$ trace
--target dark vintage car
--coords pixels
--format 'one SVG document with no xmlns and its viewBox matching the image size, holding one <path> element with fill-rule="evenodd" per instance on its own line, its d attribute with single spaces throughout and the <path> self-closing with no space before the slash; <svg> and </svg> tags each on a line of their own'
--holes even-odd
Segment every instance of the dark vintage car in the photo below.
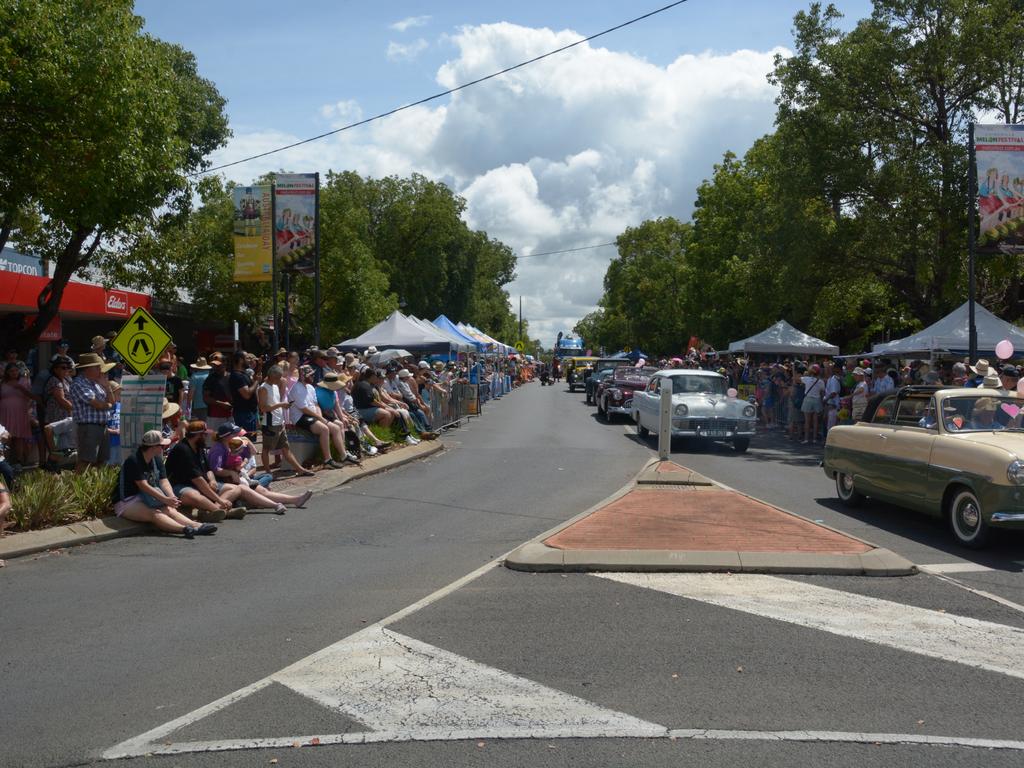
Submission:
<svg viewBox="0 0 1024 768">
<path fill-rule="evenodd" d="M 596 404 L 596 392 L 599 384 L 611 376 L 614 372 L 614 367 L 605 367 L 597 369 L 597 371 L 587 378 L 585 387 L 586 399 L 586 405 L 592 405 Z"/>
<path fill-rule="evenodd" d="M 595 398 L 597 404 L 598 416 L 610 422 L 614 415 L 631 416 L 633 395 L 636 390 L 641 390 L 645 388 L 652 375 L 659 370 L 654 367 L 645 367 L 639 370 L 633 366 L 625 366 L 619 365 L 612 374 L 597 387 Z"/>
</svg>

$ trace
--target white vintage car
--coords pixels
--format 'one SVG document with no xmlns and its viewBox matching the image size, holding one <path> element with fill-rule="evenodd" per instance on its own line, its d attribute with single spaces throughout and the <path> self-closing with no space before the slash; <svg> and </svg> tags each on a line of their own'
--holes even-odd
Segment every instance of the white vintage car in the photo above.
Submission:
<svg viewBox="0 0 1024 768">
<path fill-rule="evenodd" d="M 746 401 L 728 396 L 728 381 L 724 376 L 711 371 L 687 369 L 662 370 L 653 375 L 645 389 L 635 392 L 632 402 L 632 417 L 641 436 L 658 431 L 660 421 L 661 391 L 664 386 L 672 386 L 672 437 L 692 437 L 730 442 L 738 453 L 746 451 L 756 430 L 757 411 L 754 405 Z"/>
</svg>

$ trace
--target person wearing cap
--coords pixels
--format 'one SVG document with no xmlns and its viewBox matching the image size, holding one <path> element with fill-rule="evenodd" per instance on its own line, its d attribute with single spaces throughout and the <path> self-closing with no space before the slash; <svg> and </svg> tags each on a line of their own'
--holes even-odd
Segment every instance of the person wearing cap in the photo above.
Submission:
<svg viewBox="0 0 1024 768">
<path fill-rule="evenodd" d="M 228 390 L 230 394 L 233 422 L 252 433 L 258 428 L 259 422 L 258 400 L 256 394 L 261 379 L 258 374 L 249 374 L 247 367 L 249 363 L 248 357 L 245 352 L 237 351 L 232 355 L 232 369 L 228 377 Z"/>
<path fill-rule="evenodd" d="M 269 473 L 272 469 L 272 453 L 279 453 L 296 471 L 299 476 L 311 476 L 315 473 L 303 467 L 292 451 L 288 439 L 285 423 L 285 412 L 290 406 L 285 385 L 289 383 L 285 377 L 283 368 L 287 363 L 270 366 L 267 371 L 266 380 L 260 384 L 257 393 L 262 437 L 261 446 L 261 458 L 263 469 Z"/>
<path fill-rule="evenodd" d="M 124 459 L 113 492 L 114 511 L 117 516 L 131 521 L 149 523 L 164 532 L 184 534 L 189 540 L 196 535 L 210 535 L 217 531 L 217 526 L 210 524 L 199 525 L 179 511 L 180 501 L 173 492 L 162 456 L 163 449 L 170 443 L 158 430 L 150 430 L 143 435 L 140 446 L 134 454 Z"/>
<path fill-rule="evenodd" d="M 106 430 L 110 410 L 114 404 L 106 374 L 115 364 L 106 362 L 98 354 L 91 352 L 80 355 L 77 362 L 78 375 L 71 382 L 72 417 L 76 427 L 77 464 L 75 472 L 82 472 L 87 466 L 101 466 L 107 463 L 109 456 L 109 437 Z"/>
<path fill-rule="evenodd" d="M 223 355 L 219 352 L 214 352 L 209 356 L 208 361 L 211 369 L 202 387 L 203 400 L 206 406 L 208 423 L 213 429 L 231 419 L 231 407 L 227 373 Z"/>
<path fill-rule="evenodd" d="M 317 404 L 323 417 L 333 426 L 337 426 L 342 430 L 345 448 L 344 452 L 345 460 L 360 466 L 359 457 L 361 450 L 357 425 L 351 424 L 347 416 L 342 409 L 339 395 L 344 390 L 348 380 L 348 376 L 343 378 L 333 371 L 329 371 L 324 374 L 324 379 L 315 386 Z"/>
<path fill-rule="evenodd" d="M 107 341 L 105 337 L 101 335 L 97 335 L 91 338 L 90 347 L 92 352 L 102 357 L 103 357 Z"/>
<path fill-rule="evenodd" d="M 379 387 L 383 377 L 381 371 L 367 367 L 361 374 L 360 379 L 354 386 L 352 390 L 353 404 L 360 419 L 368 425 L 375 424 L 385 428 L 391 427 L 398 419 L 398 423 L 404 425 L 395 409 L 388 407 L 383 400 L 383 394 Z M 415 439 L 409 440 L 412 436 L 407 434 L 407 442 L 414 444 L 419 443 Z"/>
<path fill-rule="evenodd" d="M 1018 369 L 1014 366 L 1009 364 L 1004 364 L 1000 369 L 1000 376 L 1001 388 L 1012 393 L 1016 393 L 1019 377 Z"/>
<path fill-rule="evenodd" d="M 204 399 L 203 388 L 212 368 L 207 362 L 206 357 L 200 356 L 195 362 L 190 365 L 190 373 L 188 381 L 188 389 L 190 400 L 190 417 L 199 420 L 207 420 L 208 410 Z"/>
<path fill-rule="evenodd" d="M 288 391 L 289 413 L 292 424 L 297 428 L 309 433 L 318 440 L 324 465 L 334 469 L 342 468 L 343 464 L 333 459 L 331 449 L 332 443 L 343 457 L 346 453 L 343 430 L 339 424 L 334 424 L 325 418 L 319 408 L 315 387 L 311 383 L 314 372 L 312 365 L 302 365 L 299 370 L 299 378 Z"/>
<path fill-rule="evenodd" d="M 72 403 L 70 398 L 72 377 L 74 369 L 74 363 L 70 358 L 57 354 L 51 361 L 49 368 L 49 376 L 43 385 L 41 394 L 43 406 L 43 426 L 70 417 L 72 413 Z"/>
<path fill-rule="evenodd" d="M 253 455 L 255 448 L 247 438 L 245 430 L 234 424 L 229 422 L 220 426 L 216 431 L 214 444 L 208 451 L 207 458 L 210 469 L 218 481 L 236 485 L 243 489 L 250 490 L 263 497 L 273 505 L 251 504 L 248 498 L 244 499 L 248 505 L 260 508 L 273 508 L 278 512 L 282 506 L 290 506 L 302 507 L 313 495 L 312 490 L 296 495 L 291 495 L 272 491 L 262 485 L 242 482 L 238 469 L 229 467 L 229 458 L 233 453 L 229 445 L 230 441 L 240 439 L 242 443 L 240 455 L 245 460 Z"/>
<path fill-rule="evenodd" d="M 854 422 L 860 421 L 866 409 L 868 400 L 868 386 L 866 380 L 866 373 L 864 369 L 858 366 L 854 368 L 852 373 L 855 382 L 852 394 L 851 416 Z"/>
<path fill-rule="evenodd" d="M 403 368 L 397 372 L 398 393 L 419 428 L 421 438 L 430 440 L 436 438 L 437 434 L 430 430 L 431 411 L 420 395 L 418 387 L 415 383 L 413 374 L 407 369 Z"/>
</svg>

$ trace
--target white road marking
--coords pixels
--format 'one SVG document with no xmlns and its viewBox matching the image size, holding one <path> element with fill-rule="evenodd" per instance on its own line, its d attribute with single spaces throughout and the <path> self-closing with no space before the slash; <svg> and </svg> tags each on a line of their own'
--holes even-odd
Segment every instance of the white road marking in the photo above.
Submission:
<svg viewBox="0 0 1024 768">
<path fill-rule="evenodd" d="M 716 740 L 754 740 L 792 742 L 887 744 L 967 747 L 987 749 L 1024 750 L 1024 741 L 973 738 L 969 737 L 951 737 L 911 734 L 825 731 L 761 731 L 678 729 L 669 731 L 669 739 Z"/>
<path fill-rule="evenodd" d="M 909 652 L 1024 679 L 1024 630 L 1013 627 L 765 575 L 681 573 L 675 574 L 599 573 L 594 576 L 625 584 L 647 588 L 748 613 L 882 645 Z"/>
<path fill-rule="evenodd" d="M 667 735 L 667 728 L 629 716 L 421 642 L 376 625 L 270 676 L 269 680 L 228 697 L 232 704 L 273 681 L 367 726 L 372 731 L 318 737 L 321 743 L 364 743 L 368 741 L 419 741 L 488 738 L 555 738 L 580 737 L 644 738 Z M 170 744 L 160 743 L 161 734 L 151 733 L 107 751 L 105 758 L 136 756 L 152 753 L 208 751 L 289 744 L 296 739 L 259 739 Z M 163 736 L 217 710 L 207 707 L 175 722 L 173 731 L 164 730 Z"/>
<path fill-rule="evenodd" d="M 991 567 L 986 566 L 971 562 L 953 562 L 951 563 L 944 563 L 924 565 L 918 565 L 919 569 L 936 574 L 967 573 L 993 571 Z"/>
</svg>

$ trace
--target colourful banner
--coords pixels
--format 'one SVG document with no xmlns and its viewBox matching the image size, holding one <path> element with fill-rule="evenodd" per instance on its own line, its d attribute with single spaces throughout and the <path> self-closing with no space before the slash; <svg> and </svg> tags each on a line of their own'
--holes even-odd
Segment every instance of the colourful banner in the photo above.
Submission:
<svg viewBox="0 0 1024 768">
<path fill-rule="evenodd" d="M 271 200 L 272 188 L 268 185 L 235 187 L 233 191 L 234 213 L 233 226 L 235 259 L 234 268 L 234 282 L 271 282 L 273 275 L 272 204 Z"/>
<path fill-rule="evenodd" d="M 1024 253 L 1024 125 L 975 125 L 975 136 L 978 200 L 980 223 L 976 248 L 981 252 Z"/>
<path fill-rule="evenodd" d="M 311 275 L 315 272 L 317 197 L 318 175 L 311 174 L 277 174 L 275 181 L 275 229 L 277 256 L 281 269 Z"/>
</svg>

